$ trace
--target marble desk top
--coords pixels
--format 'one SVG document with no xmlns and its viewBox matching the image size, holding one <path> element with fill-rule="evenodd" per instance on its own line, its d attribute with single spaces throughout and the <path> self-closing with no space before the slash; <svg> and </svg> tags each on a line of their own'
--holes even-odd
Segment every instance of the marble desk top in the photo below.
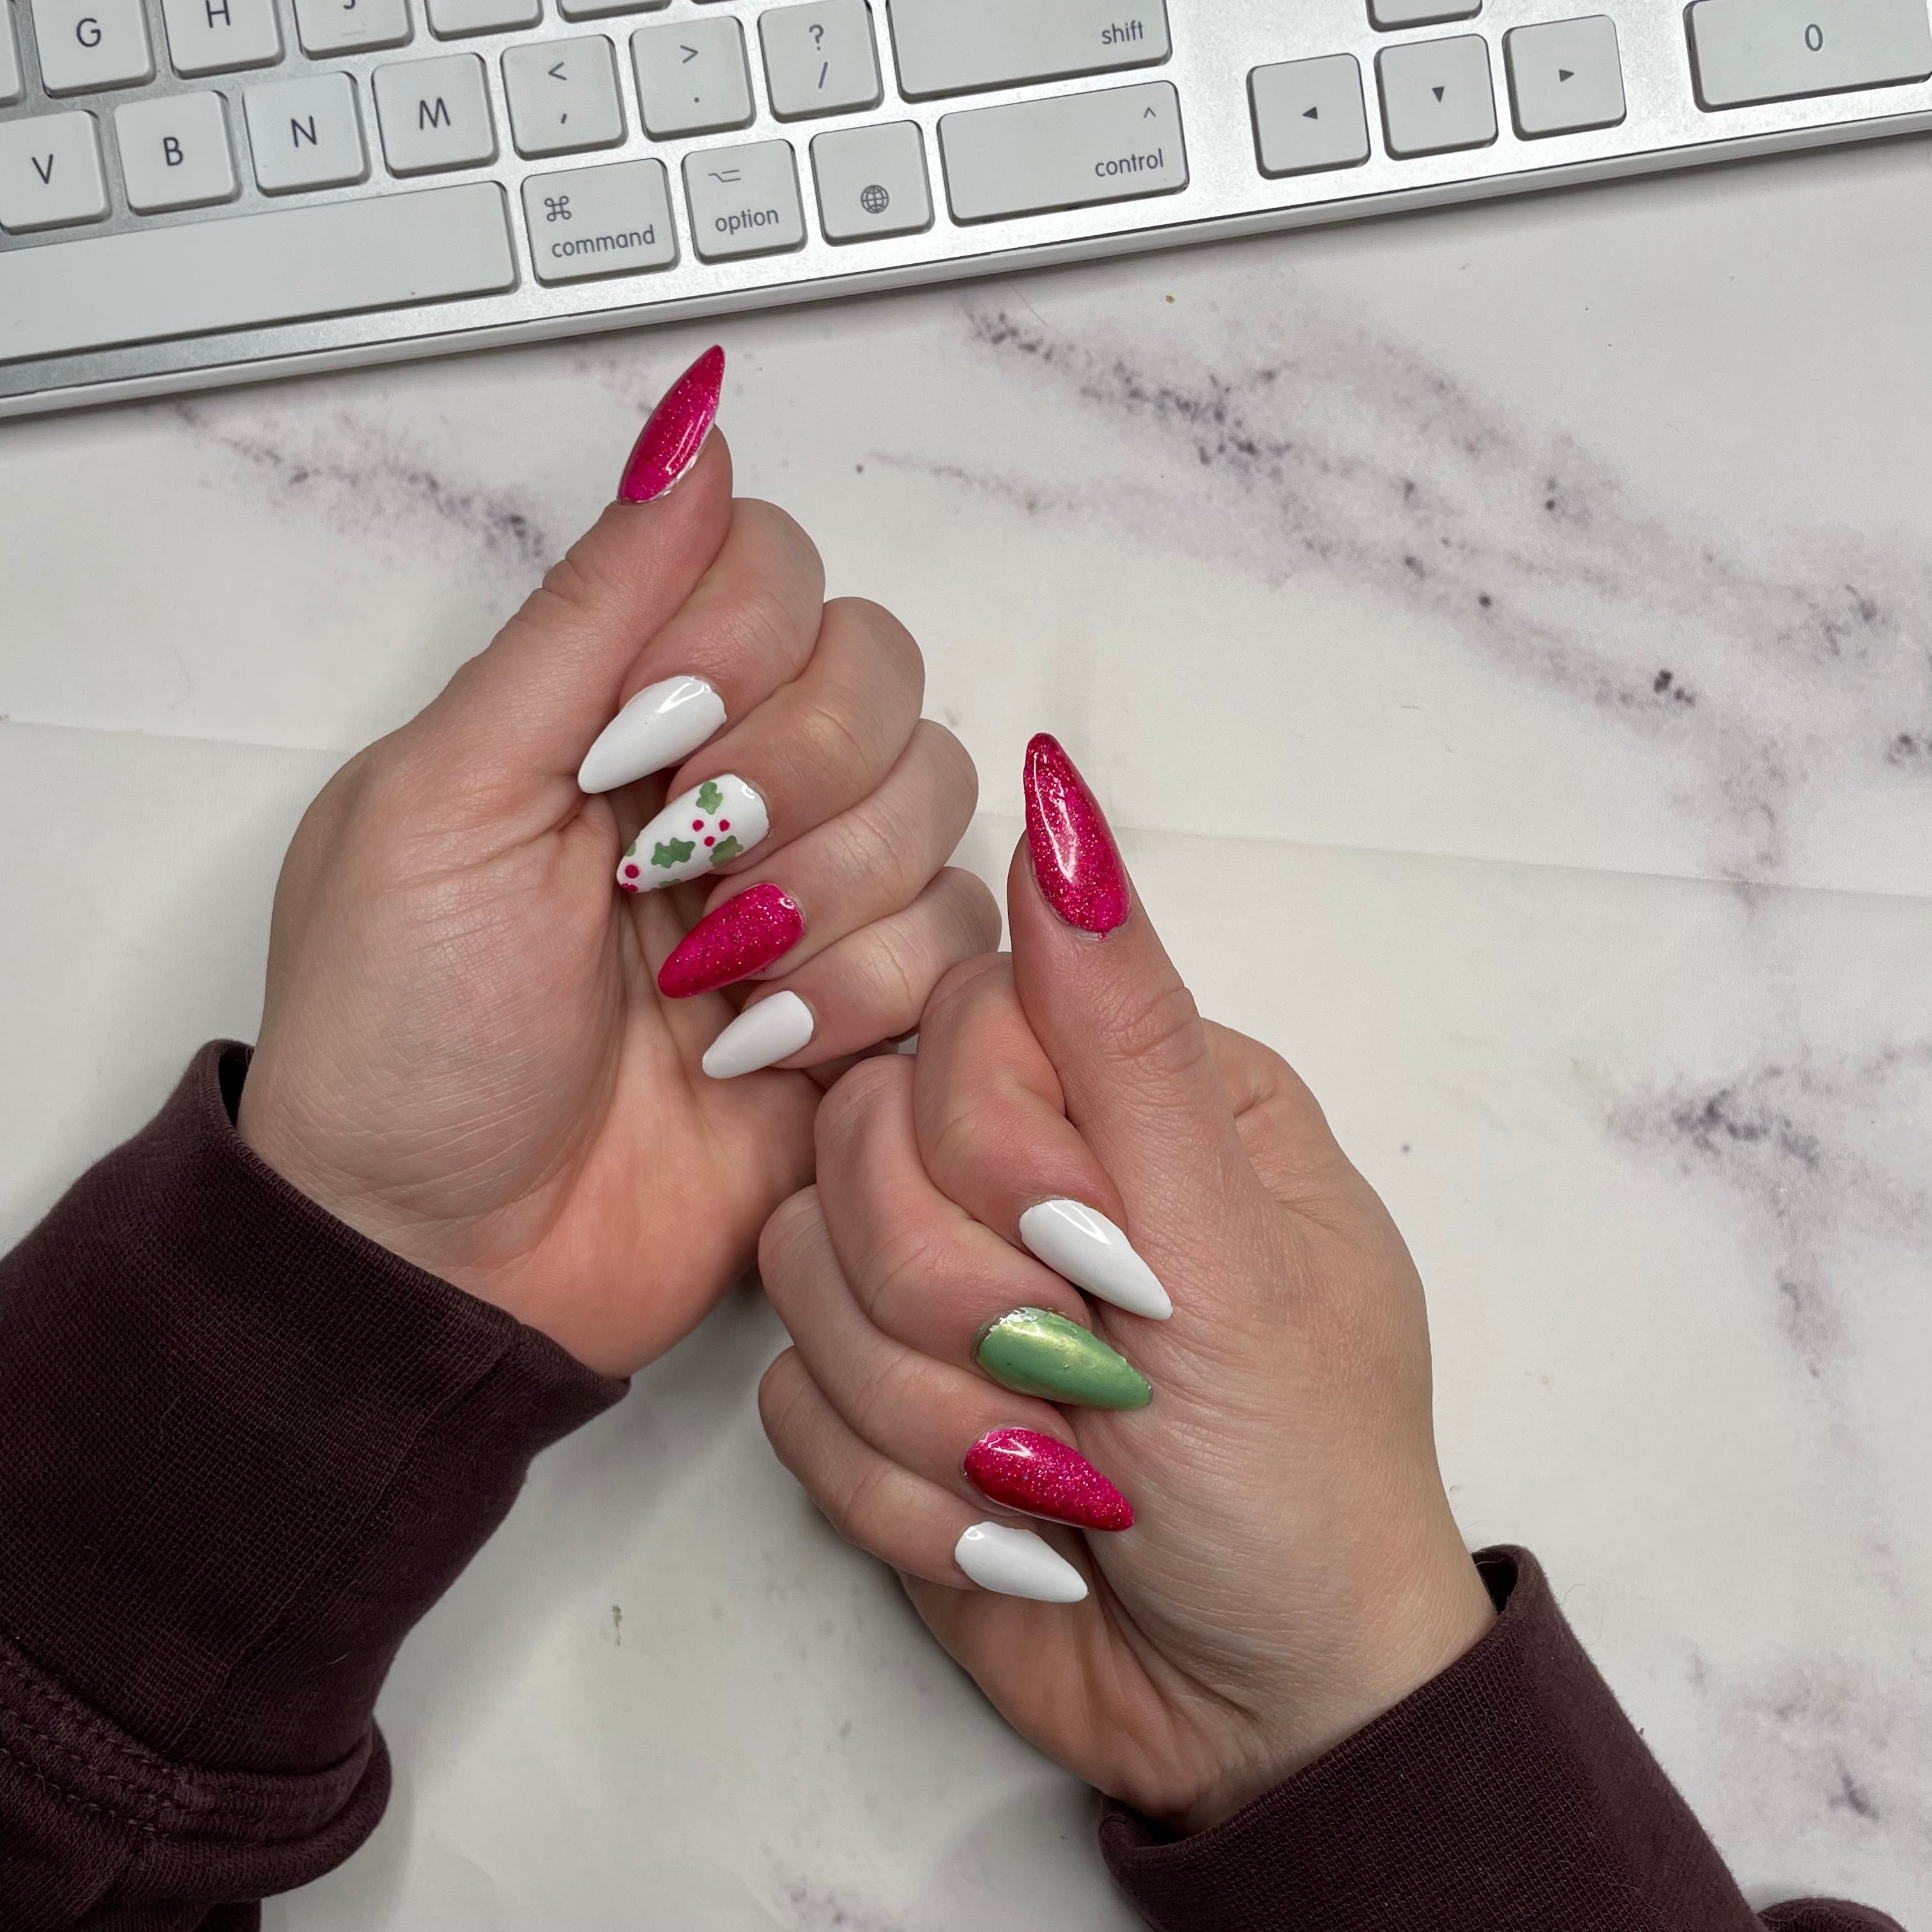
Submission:
<svg viewBox="0 0 1932 1932">
<path fill-rule="evenodd" d="M 1923 1400 L 1932 1330 L 1932 144 L 1922 140 L 730 322 L 725 410 L 742 488 L 784 502 L 823 546 L 832 586 L 892 604 L 926 646 L 930 704 L 980 759 L 985 799 L 968 858 L 997 879 L 1015 836 L 1021 746 L 1051 728 L 1091 775 L 1203 1006 L 1293 1058 L 1407 1232 L 1431 1288 L 1443 1457 L 1468 1537 L 1534 1546 L 1583 1638 L 1758 1900 L 1823 1890 L 1932 1916 L 1932 1414 Z M 0 1241 L 15 1239 L 85 1162 L 146 1117 L 201 1039 L 255 1028 L 272 884 L 290 829 L 332 766 L 426 699 L 598 508 L 649 402 L 705 338 L 683 330 L 620 336 L 0 427 Z M 399 1774 L 387 1822 L 342 1871 L 268 1908 L 277 1932 L 510 1928 L 1091 1932 L 1132 1925 L 1096 1854 L 1091 1798 L 1008 1732 L 921 1632 L 889 1578 L 830 1534 L 766 1451 L 751 1395 L 779 1334 L 748 1288 L 602 1420 L 543 1459 L 509 1524 L 406 1646 L 381 1707 Z"/>
</svg>

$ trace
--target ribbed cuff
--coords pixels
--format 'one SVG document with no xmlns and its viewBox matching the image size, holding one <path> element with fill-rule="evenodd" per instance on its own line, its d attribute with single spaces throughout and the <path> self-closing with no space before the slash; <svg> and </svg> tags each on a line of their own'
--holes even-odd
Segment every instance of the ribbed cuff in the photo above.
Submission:
<svg viewBox="0 0 1932 1932">
<path fill-rule="evenodd" d="M 543 1336 L 368 1240 L 290 1187 L 242 1143 L 232 1124 L 247 1052 L 220 1042 L 203 1049 L 156 1120 L 86 1174 L 0 1268 L 0 1628 L 46 1676 L 172 1764 L 273 1774 L 319 1774 L 368 1750 L 370 1708 L 395 1647 L 502 1517 L 536 1453 L 617 1400 L 625 1385 L 595 1374 Z"/>
<path fill-rule="evenodd" d="M 1355 1736 L 1216 1828 L 1175 1841 L 1123 1806 L 1110 1806 L 1100 1827 L 1103 1851 L 1118 1882 L 1157 1932 L 1761 1932 L 1718 1854 L 1635 1731 L 1564 1622 L 1540 1567 L 1526 1550 L 1498 1547 L 1476 1558 L 1502 1614 L 1484 1637 L 1457 1663 Z"/>
</svg>

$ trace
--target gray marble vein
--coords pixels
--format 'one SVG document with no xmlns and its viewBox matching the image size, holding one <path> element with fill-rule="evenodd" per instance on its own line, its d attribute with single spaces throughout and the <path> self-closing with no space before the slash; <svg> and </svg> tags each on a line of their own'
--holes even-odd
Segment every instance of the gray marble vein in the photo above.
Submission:
<svg viewBox="0 0 1932 1932">
<path fill-rule="evenodd" d="M 1308 572 L 1330 572 L 1430 615 L 1462 651 L 1646 742 L 1727 875 L 1773 880 L 1787 860 L 1792 823 L 1850 774 L 1895 787 L 1901 810 L 1932 811 L 1932 557 L 1838 530 L 1744 530 L 1653 495 L 1562 430 L 1528 428 L 1502 399 L 1459 380 L 1364 320 L 1306 304 L 1259 319 L 1237 313 L 1129 332 L 1083 315 L 1078 327 L 1058 326 L 1011 300 L 964 308 L 962 350 L 1031 392 L 1042 418 L 1081 427 L 1035 441 L 1010 460 L 935 459 L 928 449 L 881 452 L 879 458 L 1007 505 L 1025 518 L 1119 526 L 1133 536 L 1278 583 Z"/>
</svg>

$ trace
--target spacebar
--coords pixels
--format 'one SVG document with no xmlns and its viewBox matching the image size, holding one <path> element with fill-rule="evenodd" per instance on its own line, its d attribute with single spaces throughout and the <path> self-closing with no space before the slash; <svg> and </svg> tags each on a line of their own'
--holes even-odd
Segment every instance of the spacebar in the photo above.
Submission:
<svg viewBox="0 0 1932 1932">
<path fill-rule="evenodd" d="M 502 291 L 516 282 L 502 191 L 493 182 L 479 182 L 389 196 L 334 202 L 14 249 L 0 254 L 0 362 Z"/>
</svg>

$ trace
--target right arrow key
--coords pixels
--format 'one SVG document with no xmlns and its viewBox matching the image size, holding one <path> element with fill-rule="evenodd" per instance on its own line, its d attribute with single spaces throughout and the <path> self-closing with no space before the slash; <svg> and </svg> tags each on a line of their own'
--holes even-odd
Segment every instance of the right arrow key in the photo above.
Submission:
<svg viewBox="0 0 1932 1932">
<path fill-rule="evenodd" d="M 1597 16 L 1513 29 L 1504 36 L 1504 50 L 1514 123 L 1519 135 L 1534 140 L 1615 126 L 1625 119 L 1626 107 L 1616 27 L 1608 16 Z"/>
</svg>

